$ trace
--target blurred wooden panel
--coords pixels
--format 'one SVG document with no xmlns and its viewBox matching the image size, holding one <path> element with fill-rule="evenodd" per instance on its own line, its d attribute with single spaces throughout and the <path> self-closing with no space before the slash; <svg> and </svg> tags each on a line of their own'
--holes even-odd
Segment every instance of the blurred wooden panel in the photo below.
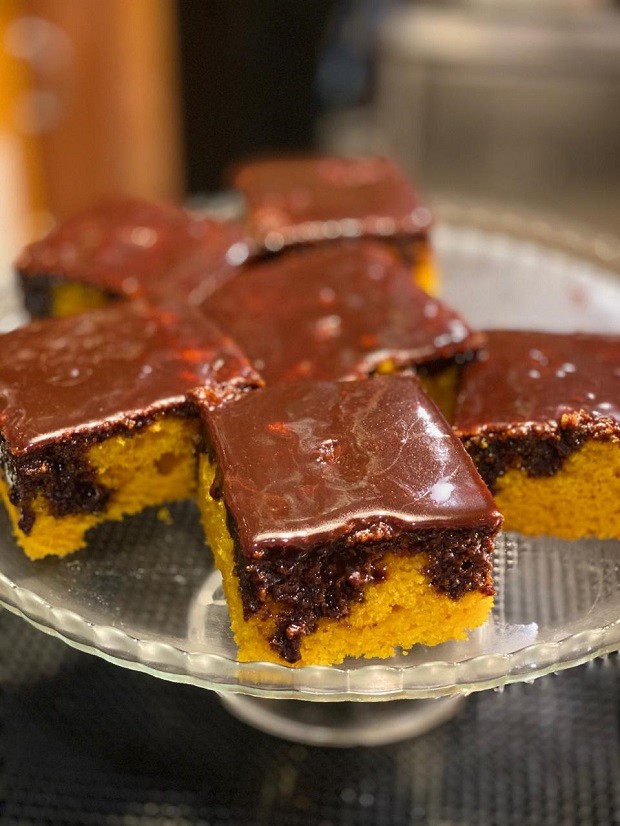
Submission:
<svg viewBox="0 0 620 826">
<path fill-rule="evenodd" d="M 19 22 L 24 12 L 22 0 L 0 0 L 0 180 L 2 184 L 2 197 L 0 201 L 0 290 L 8 283 L 12 276 L 12 264 L 21 246 L 45 229 L 46 220 L 44 187 L 37 136 L 31 129 L 32 120 L 29 116 L 33 88 L 29 61 L 21 43 Z"/>
<path fill-rule="evenodd" d="M 34 62 L 37 84 L 45 110 L 41 114 L 41 148 L 50 210 L 56 218 L 64 217 L 100 196 L 118 192 L 149 197 L 178 197 L 182 189 L 182 173 L 179 105 L 176 19 L 173 0 L 25 0 L 24 4 L 32 18 L 42 21 L 41 53 Z"/>
</svg>

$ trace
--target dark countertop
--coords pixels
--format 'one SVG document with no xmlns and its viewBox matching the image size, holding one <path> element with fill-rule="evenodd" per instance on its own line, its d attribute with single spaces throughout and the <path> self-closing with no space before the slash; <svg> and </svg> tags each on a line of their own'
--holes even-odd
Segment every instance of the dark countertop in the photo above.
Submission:
<svg viewBox="0 0 620 826">
<path fill-rule="evenodd" d="M 365 749 L 333 750 L 293 745 L 254 731 L 229 716 L 213 693 L 189 686 L 176 685 L 117 667 L 74 650 L 36 630 L 9 613 L 0 610 L 0 822 L 7 826 L 111 824 L 121 826 L 259 826 L 349 826 L 403 826 L 422 822 L 436 825 L 611 824 L 620 822 L 619 682 L 620 660 L 615 656 L 528 684 L 511 685 L 501 693 L 491 691 L 472 696 L 458 717 L 427 735 L 396 745 Z"/>
</svg>

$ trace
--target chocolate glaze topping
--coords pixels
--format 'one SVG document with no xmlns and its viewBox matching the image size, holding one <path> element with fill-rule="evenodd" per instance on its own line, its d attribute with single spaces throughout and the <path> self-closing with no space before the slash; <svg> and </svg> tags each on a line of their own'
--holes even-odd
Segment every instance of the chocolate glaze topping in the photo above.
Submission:
<svg viewBox="0 0 620 826">
<path fill-rule="evenodd" d="M 118 199 L 99 203 L 55 227 L 45 238 L 26 247 L 16 263 L 28 291 L 30 277 L 39 281 L 42 277 L 83 282 L 112 294 L 132 298 L 143 296 L 157 297 L 172 290 L 187 296 L 195 289 L 207 289 L 202 285 L 213 274 L 216 287 L 220 282 L 217 275 L 232 270 L 249 256 L 249 249 L 241 226 L 233 222 L 222 223 L 208 218 L 195 218 L 184 210 L 171 204 L 154 203 L 132 199 Z M 31 310 L 38 311 L 41 301 Z M 34 289 L 41 286 L 35 280 Z"/>
<path fill-rule="evenodd" d="M 254 266 L 216 292 L 207 303 L 209 310 L 244 349 L 268 383 L 308 377 L 320 379 L 361 377 L 373 372 L 388 360 L 396 369 L 446 360 L 466 360 L 482 341 L 479 335 L 472 332 L 463 319 L 437 299 L 430 297 L 412 282 L 410 272 L 387 247 L 371 240 L 314 247 L 296 251 Z"/>
<path fill-rule="evenodd" d="M 416 377 L 390 376 L 355 382 L 301 382 L 269 387 L 229 406 L 225 413 L 215 410 L 204 415 L 220 473 L 211 494 L 224 497 L 235 547 L 237 572 L 246 617 L 258 612 L 269 617 L 273 603 L 278 605 L 271 644 L 289 663 L 299 660 L 302 636 L 314 631 L 320 617 L 340 618 L 364 598 L 364 586 L 386 579 L 385 554 L 427 553 L 427 576 L 432 587 L 456 600 L 470 590 L 493 595 L 491 580 L 493 540 L 502 520 L 466 453 L 433 403 L 423 394 Z"/>
<path fill-rule="evenodd" d="M 300 553 L 318 544 L 345 538 L 348 545 L 393 539 L 404 531 L 423 529 L 498 527 L 501 518 L 472 463 L 434 404 L 427 398 L 414 377 L 385 376 L 358 382 L 297 382 L 286 385 L 274 385 L 206 415 L 207 426 L 223 478 L 223 497 L 235 523 L 241 549 L 249 557 L 260 558 L 276 547 L 296 548 Z"/>
<path fill-rule="evenodd" d="M 70 318 L 40 321 L 0 336 L 0 431 L 7 451 L 16 456 L 27 454 L 44 446 L 80 434 L 107 433 L 111 428 L 134 427 L 136 421 L 160 412 L 189 406 L 186 396 L 190 389 L 201 386 L 206 403 L 216 404 L 261 381 L 236 345 L 205 317 L 196 313 L 150 308 L 139 302 L 120 304 Z"/>
<path fill-rule="evenodd" d="M 478 359 L 465 367 L 455 415 L 455 426 L 460 432 L 469 433 L 516 424 L 557 422 L 564 414 L 582 411 L 594 418 L 608 418 L 620 422 L 620 336 L 597 335 L 581 333 L 565 334 L 531 331 L 496 330 L 487 332 L 487 343 Z"/>
<path fill-rule="evenodd" d="M 335 157 L 312 157 L 306 158 L 272 159 L 251 162 L 240 168 L 234 177 L 234 185 L 244 194 L 247 205 L 247 222 L 250 233 L 271 252 L 289 245 L 344 237 L 414 235 L 426 234 L 431 222 L 430 213 L 420 205 L 417 195 L 395 163 L 380 157 L 339 158 Z"/>
<path fill-rule="evenodd" d="M 111 493 L 97 478 L 87 459 L 88 446 L 120 431 L 133 432 L 149 424 L 159 414 L 190 416 L 196 413 L 195 403 L 187 397 L 190 389 L 206 410 L 235 398 L 262 382 L 233 342 L 203 316 L 186 311 L 178 313 L 166 308 L 153 309 L 136 302 L 60 320 L 39 321 L 0 337 L 0 470 L 9 484 L 10 499 L 20 512 L 19 527 L 28 534 L 34 522 L 33 500 L 40 494 L 46 499 L 52 515 L 59 517 L 72 513 L 94 513 L 104 509 Z"/>
<path fill-rule="evenodd" d="M 493 488 L 498 477 L 513 467 L 523 468 L 532 476 L 549 476 L 559 471 L 567 457 L 577 450 L 589 439 L 620 440 L 620 337 L 578 333 L 563 334 L 529 331 L 488 331 L 486 346 L 477 360 L 464 367 L 455 415 L 455 428 L 488 485 Z"/>
</svg>

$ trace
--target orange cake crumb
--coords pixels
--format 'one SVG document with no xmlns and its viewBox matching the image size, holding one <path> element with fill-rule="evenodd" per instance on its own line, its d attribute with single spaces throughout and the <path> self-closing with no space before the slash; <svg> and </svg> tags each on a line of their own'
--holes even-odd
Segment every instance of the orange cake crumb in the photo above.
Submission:
<svg viewBox="0 0 620 826">
<path fill-rule="evenodd" d="M 198 421 L 173 417 L 165 417 L 136 433 L 115 436 L 92 446 L 87 454 L 87 460 L 96 473 L 96 479 L 112 492 L 108 506 L 100 512 L 87 514 L 79 513 L 58 517 L 51 514 L 47 501 L 40 494 L 32 504 L 35 517 L 31 532 L 27 534 L 18 527 L 19 513 L 9 500 L 6 483 L 0 478 L 0 493 L 10 516 L 16 538 L 27 555 L 34 560 L 50 555 L 64 556 L 85 546 L 89 529 L 106 521 L 120 521 L 125 516 L 137 513 L 150 506 L 191 497 L 194 493 L 196 466 L 195 452 L 198 435 Z"/>
<path fill-rule="evenodd" d="M 569 539 L 592 537 L 620 539 L 620 442 L 603 442 L 591 441 L 567 458 L 560 471 L 549 477 L 532 477 L 522 470 L 513 469 L 497 479 L 495 501 L 505 520 L 505 529 L 532 535 L 553 535 Z"/>
</svg>

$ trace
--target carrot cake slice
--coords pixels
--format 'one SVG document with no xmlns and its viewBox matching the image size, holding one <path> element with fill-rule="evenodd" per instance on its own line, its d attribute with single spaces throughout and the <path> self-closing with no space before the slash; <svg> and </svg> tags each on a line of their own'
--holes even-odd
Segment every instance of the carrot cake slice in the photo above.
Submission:
<svg viewBox="0 0 620 826">
<path fill-rule="evenodd" d="M 478 360 L 464 367 L 455 418 L 455 429 L 493 493 L 498 507 L 505 516 L 505 528 L 533 535 L 546 534 L 572 539 L 584 537 L 620 538 L 620 337 L 580 333 L 572 334 L 506 330 L 487 332 L 487 343 Z"/>
<path fill-rule="evenodd" d="M 96 204 L 58 225 L 44 238 L 27 246 L 16 263 L 24 294 L 26 307 L 33 317 L 61 317 L 103 306 L 115 298 L 157 298 L 172 293 L 192 303 L 198 303 L 235 271 L 236 267 L 250 255 L 242 227 L 234 222 L 225 223 L 206 218 L 198 218 L 172 204 L 156 203 L 135 199 L 115 199 Z"/>
<path fill-rule="evenodd" d="M 407 268 L 391 249 L 367 238 L 357 243 L 315 246 L 257 264 L 213 294 L 208 303 L 209 311 L 244 349 L 268 384 L 301 378 L 332 379 L 360 378 L 376 372 L 392 372 L 412 368 L 422 375 L 428 390 L 448 416 L 456 394 L 456 365 L 469 360 L 483 340 L 457 313 L 413 283 Z"/>
<path fill-rule="evenodd" d="M 261 382 L 237 347 L 203 316 L 151 308 L 134 301 L 64 319 L 43 320 L 0 336 L 0 492 L 10 515 L 17 540 L 28 556 L 34 559 L 51 554 L 61 556 L 84 546 L 86 530 L 103 521 L 119 519 L 151 505 L 185 498 L 194 494 L 199 423 L 194 403 L 188 399 L 187 392 L 199 386 L 202 406 L 213 407 L 235 398 Z"/>
<path fill-rule="evenodd" d="M 248 231 L 269 254 L 292 246 L 350 238 L 374 237 L 385 241 L 397 249 L 411 268 L 416 282 L 424 289 L 434 294 L 438 291 L 438 275 L 433 260 L 429 231 L 432 221 L 430 213 L 421 203 L 415 190 L 397 165 L 387 158 L 375 156 L 347 158 L 317 156 L 261 159 L 249 162 L 238 168 L 232 183 L 246 198 Z"/>
<path fill-rule="evenodd" d="M 467 631 L 485 622 L 493 602 L 492 551 L 502 519 L 466 451 L 414 376 L 378 376 L 358 382 L 302 381 L 260 389 L 221 409 L 202 409 L 208 448 L 199 461 L 199 501 L 205 531 L 223 579 L 234 634 L 242 661 L 262 660 L 301 665 L 340 663 L 345 657 L 389 657 L 397 646 L 407 650 L 416 643 L 431 645 L 466 637 Z"/>
</svg>

